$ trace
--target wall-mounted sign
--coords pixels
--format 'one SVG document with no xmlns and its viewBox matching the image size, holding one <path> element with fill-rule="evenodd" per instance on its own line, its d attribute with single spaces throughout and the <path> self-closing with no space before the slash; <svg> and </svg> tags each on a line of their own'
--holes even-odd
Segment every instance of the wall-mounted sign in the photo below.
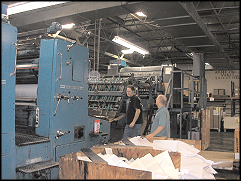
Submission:
<svg viewBox="0 0 241 181">
<path fill-rule="evenodd" d="M 233 70 L 218 70 L 216 71 L 215 72 L 215 79 L 239 79 L 240 77 L 238 73 Z"/>
</svg>

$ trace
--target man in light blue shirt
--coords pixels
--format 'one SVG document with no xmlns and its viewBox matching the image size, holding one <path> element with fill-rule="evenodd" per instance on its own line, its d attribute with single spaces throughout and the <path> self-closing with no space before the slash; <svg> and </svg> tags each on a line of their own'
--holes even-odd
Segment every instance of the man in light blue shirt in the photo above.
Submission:
<svg viewBox="0 0 241 181">
<path fill-rule="evenodd" d="M 156 115 L 154 119 L 151 127 L 151 131 L 150 134 L 146 135 L 146 138 L 151 141 L 154 136 L 158 137 L 162 137 L 164 136 L 168 138 L 170 138 L 170 116 L 168 111 L 165 106 L 167 98 L 163 95 L 159 95 L 156 100 L 156 104 L 158 108 L 157 112 L 156 110 Z"/>
</svg>

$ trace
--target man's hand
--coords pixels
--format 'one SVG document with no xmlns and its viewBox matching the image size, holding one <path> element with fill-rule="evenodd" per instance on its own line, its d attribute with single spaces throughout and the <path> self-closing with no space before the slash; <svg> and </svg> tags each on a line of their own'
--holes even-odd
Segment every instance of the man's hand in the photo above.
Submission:
<svg viewBox="0 0 241 181">
<path fill-rule="evenodd" d="M 129 126 L 129 127 L 133 127 L 135 124 L 136 123 L 132 122 L 131 123 Z"/>
<path fill-rule="evenodd" d="M 152 142 L 153 141 L 153 137 L 164 129 L 164 127 L 160 126 L 158 126 L 156 130 L 150 134 L 148 135 L 146 135 L 146 137 L 148 140 L 148 141 Z"/>
<path fill-rule="evenodd" d="M 146 134 L 146 138 L 148 141 L 152 141 L 152 140 L 154 136 L 152 134 L 148 134 L 147 136 Z"/>
</svg>

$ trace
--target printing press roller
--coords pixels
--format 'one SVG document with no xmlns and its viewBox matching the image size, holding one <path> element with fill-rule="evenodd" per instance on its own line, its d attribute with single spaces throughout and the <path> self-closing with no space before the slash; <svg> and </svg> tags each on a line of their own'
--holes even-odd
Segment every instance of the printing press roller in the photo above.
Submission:
<svg viewBox="0 0 241 181">
<path fill-rule="evenodd" d="M 37 94 L 38 84 L 17 84 L 15 87 L 15 99 L 18 100 L 22 100 L 26 99 L 26 101 L 32 99 L 37 99 Z"/>
</svg>

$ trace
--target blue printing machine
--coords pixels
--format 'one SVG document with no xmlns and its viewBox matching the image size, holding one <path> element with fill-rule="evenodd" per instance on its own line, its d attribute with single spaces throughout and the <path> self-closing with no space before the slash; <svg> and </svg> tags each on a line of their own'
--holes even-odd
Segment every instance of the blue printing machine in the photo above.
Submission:
<svg viewBox="0 0 241 181">
<path fill-rule="evenodd" d="M 1 107 L 2 111 L 1 116 L 1 124 L 2 132 L 1 136 L 2 150 L 1 155 L 2 153 L 1 162 L 2 167 L 1 174 L 1 178 L 4 179 L 8 178 L 11 179 L 15 179 L 16 177 L 15 169 L 16 165 L 16 161 L 15 138 L 15 75 L 13 75 L 14 71 L 15 63 L 15 56 L 17 37 L 17 28 L 12 26 L 9 24 L 2 21 L 2 39 L 1 70 L 2 74 L 1 87 L 2 93 L 1 98 L 2 96 Z"/>
<path fill-rule="evenodd" d="M 9 24 L 2 21 L 2 102 L 2 162 L 1 179 L 34 179 L 38 178 L 53 179 L 58 179 L 58 162 L 61 155 L 79 151 L 81 148 L 90 147 L 110 139 L 110 121 L 100 120 L 102 124 L 102 133 L 94 134 L 94 118 L 88 116 L 88 55 L 88 49 L 80 45 L 75 44 L 72 48 L 67 51 L 67 46 L 72 43 L 58 39 L 42 39 L 40 49 L 37 97 L 36 119 L 35 126 L 35 134 L 20 133 L 15 131 L 15 97 L 16 73 L 15 61 L 16 56 L 17 28 Z"/>
</svg>

